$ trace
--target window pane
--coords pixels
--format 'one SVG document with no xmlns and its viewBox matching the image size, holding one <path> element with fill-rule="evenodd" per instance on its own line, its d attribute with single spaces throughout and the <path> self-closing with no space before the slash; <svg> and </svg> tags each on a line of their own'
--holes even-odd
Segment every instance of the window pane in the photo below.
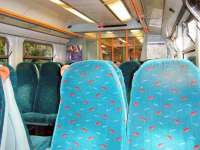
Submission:
<svg viewBox="0 0 200 150">
<path fill-rule="evenodd" d="M 8 63 L 8 49 L 7 44 L 8 46 L 7 41 L 5 37 L 0 37 L 0 63 L 3 64 Z"/>
<path fill-rule="evenodd" d="M 0 64 L 8 64 L 8 59 L 0 59 Z"/>
<path fill-rule="evenodd" d="M 52 61 L 53 55 L 53 49 L 52 45 L 48 44 L 38 43 L 29 41 L 25 41 L 23 45 L 24 53 L 24 60 L 30 59 L 31 62 L 36 61 L 34 62 L 42 60 L 48 61 Z"/>
<path fill-rule="evenodd" d="M 6 38 L 2 37 L 0 37 L 0 55 L 3 56 L 7 55 L 7 43 Z"/>
<path fill-rule="evenodd" d="M 195 43 L 196 37 L 196 25 L 197 25 L 195 20 L 194 19 L 188 23 L 188 34 Z"/>
<path fill-rule="evenodd" d="M 39 63 L 51 62 L 50 61 L 52 60 L 48 60 L 36 59 L 32 58 L 34 59 L 25 59 L 22 61 L 26 62 Z"/>
</svg>

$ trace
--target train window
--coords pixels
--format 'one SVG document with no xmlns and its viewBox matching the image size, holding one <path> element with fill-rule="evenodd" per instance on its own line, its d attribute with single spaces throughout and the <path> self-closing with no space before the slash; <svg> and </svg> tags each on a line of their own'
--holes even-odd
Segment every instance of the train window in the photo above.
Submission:
<svg viewBox="0 0 200 150">
<path fill-rule="evenodd" d="M 53 46 L 50 44 L 39 43 L 31 41 L 24 41 L 23 46 L 23 53 L 24 53 L 23 57 L 24 61 L 29 62 L 44 62 L 53 61 Z"/>
<path fill-rule="evenodd" d="M 8 53 L 8 43 L 6 38 L 4 37 L 0 37 L 0 63 L 8 63 L 8 56 L 9 58 Z"/>
<path fill-rule="evenodd" d="M 196 28 L 197 30 L 196 25 L 197 27 L 196 19 L 195 21 L 194 19 L 190 21 L 187 26 L 188 26 L 188 34 L 189 36 L 192 40 L 194 43 L 196 40 Z"/>
</svg>

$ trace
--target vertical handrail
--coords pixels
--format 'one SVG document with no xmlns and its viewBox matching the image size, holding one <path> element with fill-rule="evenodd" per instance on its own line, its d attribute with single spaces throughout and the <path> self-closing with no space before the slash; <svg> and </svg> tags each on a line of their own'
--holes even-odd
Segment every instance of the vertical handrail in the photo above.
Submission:
<svg viewBox="0 0 200 150">
<path fill-rule="evenodd" d="M 111 51 L 112 56 L 112 60 L 114 63 L 114 41 L 112 37 L 112 53 Z"/>
<path fill-rule="evenodd" d="M 126 61 L 130 60 L 129 59 L 129 46 L 128 45 L 129 43 L 128 30 L 125 31 L 126 41 L 126 53 L 125 51 L 126 55 L 125 53 Z"/>
<path fill-rule="evenodd" d="M 99 58 L 100 60 L 103 59 L 102 50 L 102 46 L 101 48 L 102 44 L 102 38 L 101 40 L 102 36 L 102 32 L 100 32 L 102 31 L 98 32 L 98 38 L 99 52 Z"/>
<path fill-rule="evenodd" d="M 144 32 L 149 32 L 148 26 L 147 25 L 144 19 L 144 14 L 143 14 L 141 9 L 140 9 L 138 5 L 137 0 L 130 0 L 136 14 L 143 28 Z"/>
</svg>

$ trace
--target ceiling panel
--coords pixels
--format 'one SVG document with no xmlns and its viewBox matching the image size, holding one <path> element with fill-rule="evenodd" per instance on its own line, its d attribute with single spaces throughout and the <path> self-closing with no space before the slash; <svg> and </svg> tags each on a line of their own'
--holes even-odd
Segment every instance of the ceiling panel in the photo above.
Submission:
<svg viewBox="0 0 200 150">
<path fill-rule="evenodd" d="M 0 16 L 0 23 L 8 24 L 9 25 L 13 25 L 24 29 L 28 29 L 34 31 L 42 33 L 44 33 L 58 37 L 65 38 L 69 38 L 70 36 L 66 34 L 59 32 L 49 29 L 42 27 L 32 24 L 18 20 L 14 18 L 9 17 L 1 15 Z"/>
<path fill-rule="evenodd" d="M 142 5 L 143 7 L 145 19 L 146 20 L 148 25 L 150 29 L 150 31 L 155 32 L 161 32 L 161 28 L 162 24 L 163 16 L 164 0 L 141 0 Z"/>
<path fill-rule="evenodd" d="M 0 7 L 6 9 L 13 11 L 21 15 L 32 18 L 55 25 L 63 27 L 65 27 L 68 25 L 73 24 L 86 23 L 85 21 L 81 19 L 67 11 L 60 7 L 61 6 L 56 5 L 48 0 L 0 0 Z"/>
<path fill-rule="evenodd" d="M 94 20 L 98 23 L 102 23 L 106 25 L 116 24 L 120 24 L 121 23 L 104 5 L 101 1 L 102 0 L 62 0 L 65 2 L 69 4 L 74 8 L 85 14 L 85 15 Z"/>
</svg>

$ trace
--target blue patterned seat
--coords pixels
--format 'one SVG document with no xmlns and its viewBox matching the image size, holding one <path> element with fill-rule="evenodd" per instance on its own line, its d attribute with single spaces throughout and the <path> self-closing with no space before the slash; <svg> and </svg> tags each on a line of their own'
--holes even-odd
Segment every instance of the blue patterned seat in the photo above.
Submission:
<svg viewBox="0 0 200 150">
<path fill-rule="evenodd" d="M 199 150 L 200 148 L 200 72 L 193 64 L 185 60 L 156 60 L 154 61 L 149 61 L 143 65 L 135 75 L 135 79 L 133 83 L 132 92 L 132 96 L 129 110 L 128 131 L 128 140 L 129 150 Z"/>
<path fill-rule="evenodd" d="M 123 89 L 123 92 L 126 100 L 127 93 L 126 90 L 125 82 L 124 81 L 124 77 L 122 72 L 118 66 L 112 62 L 110 61 L 108 61 L 112 66 L 115 70 L 118 76 Z M 128 101 L 126 101 L 127 105 L 128 107 Z"/>
<path fill-rule="evenodd" d="M 126 129 L 125 125 L 126 115 L 126 101 L 123 95 L 123 90 L 118 76 L 115 70 L 108 62 L 100 61 L 85 61 L 72 64 L 65 72 L 62 79 L 61 86 L 61 102 L 54 132 L 51 149 L 62 150 L 66 149 L 75 150 L 124 150 L 126 142 Z"/>
</svg>

